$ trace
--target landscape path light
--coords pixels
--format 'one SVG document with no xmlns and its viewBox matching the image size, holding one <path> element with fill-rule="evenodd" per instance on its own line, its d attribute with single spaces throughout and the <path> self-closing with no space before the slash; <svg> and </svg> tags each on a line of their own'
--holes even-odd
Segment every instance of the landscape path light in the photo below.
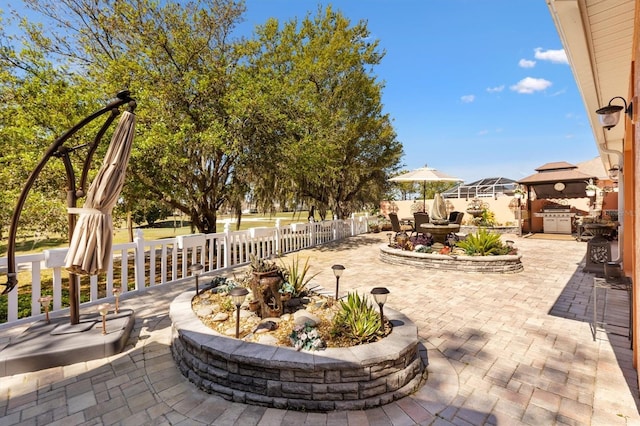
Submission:
<svg viewBox="0 0 640 426">
<path fill-rule="evenodd" d="M 232 298 L 232 300 L 236 307 L 236 330 L 235 335 L 236 339 L 239 338 L 240 311 L 240 308 L 249 292 L 247 288 L 241 287 L 235 287 L 228 292 Z"/>
<path fill-rule="evenodd" d="M 52 296 L 48 295 L 47 296 L 43 296 L 38 299 L 38 301 L 44 309 L 45 311 L 45 320 L 48 325 L 50 323 L 49 312 L 49 306 L 52 299 Z"/>
<path fill-rule="evenodd" d="M 102 334 L 104 335 L 108 334 L 106 332 L 106 316 L 110 308 L 110 304 L 108 303 L 105 303 L 98 305 L 98 311 L 102 317 Z"/>
<path fill-rule="evenodd" d="M 203 271 L 204 268 L 202 264 L 196 263 L 198 264 L 193 264 L 189 266 L 189 270 L 195 278 L 196 290 L 196 295 L 200 294 L 199 293 L 199 276 Z"/>
<path fill-rule="evenodd" d="M 384 332 L 383 311 L 383 305 L 385 304 L 389 290 L 384 287 L 376 287 L 371 290 L 371 294 L 373 295 L 375 302 L 379 305 L 380 313 L 380 327 L 382 332 Z"/>
<path fill-rule="evenodd" d="M 112 293 L 114 295 L 115 299 L 115 312 L 116 314 L 119 313 L 119 301 L 120 289 L 118 288 L 113 288 Z"/>
<path fill-rule="evenodd" d="M 336 278 L 336 282 L 335 299 L 337 302 L 338 298 L 339 284 L 339 280 L 345 268 L 343 265 L 337 264 L 332 266 L 332 269 L 334 274 Z"/>
</svg>

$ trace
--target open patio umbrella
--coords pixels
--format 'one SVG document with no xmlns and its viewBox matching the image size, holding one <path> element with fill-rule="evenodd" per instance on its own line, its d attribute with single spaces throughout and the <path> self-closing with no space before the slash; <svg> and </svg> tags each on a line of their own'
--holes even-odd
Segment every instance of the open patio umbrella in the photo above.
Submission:
<svg viewBox="0 0 640 426">
<path fill-rule="evenodd" d="M 124 183 L 125 173 L 129 160 L 134 135 L 135 121 L 135 115 L 129 111 L 124 111 L 115 130 L 103 163 L 96 177 L 89 187 L 83 208 L 75 209 L 69 209 L 69 213 L 79 213 L 79 214 L 65 262 L 65 267 L 74 274 L 93 275 L 105 271 L 110 262 L 112 242 L 112 211 L 115 206 Z"/>
<path fill-rule="evenodd" d="M 426 213 L 426 182 L 459 182 L 463 180 L 449 175 L 448 175 L 433 168 L 427 167 L 422 168 L 419 168 L 407 173 L 402 174 L 389 179 L 389 181 L 400 182 L 422 182 L 423 186 L 423 208 Z"/>
</svg>

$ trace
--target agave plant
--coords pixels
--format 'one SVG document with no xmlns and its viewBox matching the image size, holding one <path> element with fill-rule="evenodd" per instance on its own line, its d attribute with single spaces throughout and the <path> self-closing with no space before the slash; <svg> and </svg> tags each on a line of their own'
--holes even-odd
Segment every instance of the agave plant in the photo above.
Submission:
<svg viewBox="0 0 640 426">
<path fill-rule="evenodd" d="M 464 250 L 467 255 L 478 256 L 499 255 L 505 253 L 505 247 L 502 242 L 499 234 L 490 232 L 483 228 L 481 228 L 474 234 L 470 234 L 462 241 L 457 242 L 456 246 Z"/>
<path fill-rule="evenodd" d="M 373 305 L 370 304 L 366 296 L 361 297 L 357 292 L 348 294 L 346 301 L 340 300 L 341 309 L 334 318 L 332 333 L 335 335 L 341 334 L 358 344 L 366 343 L 375 339 L 377 333 L 380 328 L 380 321 L 379 314 Z"/>
<path fill-rule="evenodd" d="M 308 256 L 305 260 L 304 265 L 300 266 L 300 261 L 299 257 L 294 257 L 289 265 L 285 265 L 283 262 L 281 269 L 284 271 L 285 281 L 289 283 L 291 289 L 292 297 L 298 297 L 306 291 L 306 285 L 319 273 L 311 274 L 307 274 L 310 268 Z"/>
</svg>

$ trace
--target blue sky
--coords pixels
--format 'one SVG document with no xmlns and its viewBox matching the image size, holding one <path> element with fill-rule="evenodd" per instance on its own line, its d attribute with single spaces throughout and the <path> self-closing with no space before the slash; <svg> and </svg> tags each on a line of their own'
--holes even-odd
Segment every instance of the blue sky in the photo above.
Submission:
<svg viewBox="0 0 640 426">
<path fill-rule="evenodd" d="M 295 17 L 303 18 L 308 11 L 314 16 L 319 5 L 331 5 L 355 23 L 365 19 L 373 38 L 377 39 L 387 54 L 375 71 L 378 78 L 386 83 L 383 95 L 384 111 L 392 117 L 397 136 L 405 151 L 403 162 L 407 171 L 426 165 L 463 179 L 467 182 L 485 177 L 504 177 L 518 179 L 535 173 L 534 169 L 548 162 L 566 161 L 574 164 L 597 157 L 597 151 L 583 104 L 545 0 L 359 0 L 310 1 L 302 0 L 247 0 L 246 21 L 238 30 L 244 32 L 271 17 L 284 21 Z"/>
<path fill-rule="evenodd" d="M 386 55 L 374 71 L 378 79 L 385 83 L 383 98 L 384 112 L 391 116 L 398 140 L 404 145 L 403 169 L 410 170 L 427 165 L 470 182 L 485 177 L 505 177 L 517 180 L 534 173 L 536 168 L 548 162 L 565 161 L 576 164 L 597 157 L 597 151 L 584 107 L 545 0 L 246 0 L 245 22 L 237 28 L 238 35 L 249 35 L 256 25 L 263 24 L 271 17 L 284 21 L 316 14 L 319 6 L 331 5 L 355 23 L 364 19 L 373 38 L 378 40 Z M 9 5 L 20 8 L 22 1 L 10 0 Z"/>
</svg>

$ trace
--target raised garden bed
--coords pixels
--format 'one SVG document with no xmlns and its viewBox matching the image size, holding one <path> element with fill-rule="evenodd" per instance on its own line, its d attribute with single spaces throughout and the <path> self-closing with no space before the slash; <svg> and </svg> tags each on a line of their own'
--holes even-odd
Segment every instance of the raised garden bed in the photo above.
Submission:
<svg viewBox="0 0 640 426">
<path fill-rule="evenodd" d="M 427 253 L 423 253 L 403 250 L 385 245 L 380 246 L 380 259 L 386 263 L 402 265 L 407 265 L 427 269 L 452 270 L 470 272 L 499 273 L 516 273 L 522 271 L 523 267 L 520 254 L 512 255 L 490 256 L 470 256 Z"/>
<path fill-rule="evenodd" d="M 202 390 L 238 402 L 284 409 L 294 409 L 310 411 L 357 410 L 383 405 L 411 394 L 421 386 L 426 377 L 426 351 L 418 341 L 417 327 L 403 314 L 385 307 L 385 316 L 393 325 L 393 333 L 378 342 L 345 348 L 330 348 L 313 352 L 297 351 L 292 348 L 243 341 L 221 335 L 202 323 L 192 310 L 191 303 L 193 292 L 186 292 L 175 298 L 170 307 L 170 315 L 172 322 L 172 354 L 182 374 Z"/>
</svg>

